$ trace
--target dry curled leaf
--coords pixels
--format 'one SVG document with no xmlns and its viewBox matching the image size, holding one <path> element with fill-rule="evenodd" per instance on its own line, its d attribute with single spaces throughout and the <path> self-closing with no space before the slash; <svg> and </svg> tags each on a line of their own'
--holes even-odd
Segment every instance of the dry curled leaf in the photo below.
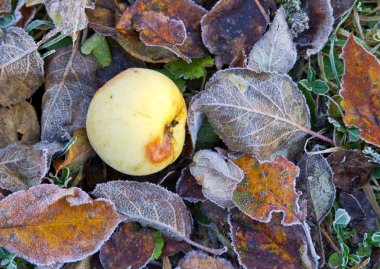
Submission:
<svg viewBox="0 0 380 269">
<path fill-rule="evenodd" d="M 309 0 L 305 1 L 302 1 L 302 9 L 307 15 L 309 19 L 309 28 L 302 32 L 295 40 L 296 44 L 301 48 L 306 50 L 306 55 L 310 56 L 319 52 L 323 47 L 327 41 L 333 28 L 334 19 L 333 16 L 333 11 L 331 5 L 330 0 Z"/>
<path fill-rule="evenodd" d="M 197 183 L 197 181 L 190 171 L 190 167 L 186 167 L 181 171 L 181 175 L 176 184 L 176 193 L 182 197 L 184 199 L 190 202 L 196 203 L 197 202 L 203 202 L 207 200 L 204 196 L 202 192 L 202 186 Z"/>
<path fill-rule="evenodd" d="M 251 219 L 237 210 L 234 210 L 229 217 L 230 228 L 233 248 L 239 259 L 240 264 L 246 269 L 254 268 L 267 269 L 271 269 L 275 268 L 282 269 L 312 269 L 317 268 L 317 264 L 308 245 L 307 236 L 304 230 L 300 225 L 288 226 L 281 225 L 281 218 L 280 214 L 274 214 L 270 223 L 263 223 Z"/>
<path fill-rule="evenodd" d="M 117 24 L 116 28 L 119 33 L 119 42 L 127 51 L 137 58 L 150 62 L 169 62 L 175 60 L 175 55 L 166 49 L 168 48 L 185 59 L 194 58 L 200 58 L 206 56 L 206 50 L 202 43 L 200 29 L 200 22 L 201 18 L 206 12 L 202 7 L 189 0 L 183 0 L 179 1 L 173 0 L 136 0 L 133 5 L 127 8 Z M 166 47 L 148 47 L 153 45 Z M 182 26 L 186 27 L 184 34 Z M 183 43 L 178 42 L 184 38 Z M 141 41 L 140 42 L 138 30 L 140 34 Z M 167 45 L 173 41 L 170 47 Z"/>
<path fill-rule="evenodd" d="M 275 72 L 284 74 L 288 73 L 295 63 L 297 58 L 297 51 L 288 25 L 286 19 L 286 14 L 284 9 L 280 7 L 268 31 L 264 35 L 253 47 L 249 55 L 247 68 L 248 68 L 258 73 L 265 72 Z"/>
<path fill-rule="evenodd" d="M 374 164 L 370 163 L 365 155 L 361 151 L 355 150 L 340 150 L 329 155 L 327 159 L 331 167 L 333 174 L 333 179 L 334 183 L 337 187 L 342 189 L 346 192 L 350 193 L 355 191 L 364 186 L 370 180 L 372 171 Z"/>
<path fill-rule="evenodd" d="M 43 82 L 44 71 L 43 67 L 44 63 L 41 57 L 37 51 L 37 46 L 33 38 L 26 33 L 23 29 L 15 27 L 11 27 L 2 36 L 0 33 L 0 105 L 9 105 L 18 103 L 26 99 L 31 97 L 34 92 L 40 87 Z"/>
<path fill-rule="evenodd" d="M 95 92 L 96 86 L 95 76 L 96 68 L 96 61 L 90 56 L 85 56 L 75 49 L 69 48 L 62 48 L 52 55 L 47 68 L 46 82 L 45 83 L 46 87 L 42 102 L 42 110 L 43 108 L 41 127 L 41 134 L 42 140 L 53 141 L 61 141 L 69 139 L 74 131 L 85 126 L 86 115 L 90 101 Z"/>
<path fill-rule="evenodd" d="M 144 268 L 145 266 L 151 259 L 155 248 L 154 236 L 150 230 L 146 228 L 137 228 L 135 223 L 130 222 L 130 223 L 121 224 L 119 228 L 103 246 L 100 251 L 99 258 L 104 269 L 121 269 L 128 268 L 133 269 Z"/>
<path fill-rule="evenodd" d="M 219 153 L 211 150 L 201 150 L 196 153 L 193 158 L 193 162 L 190 166 L 190 171 L 197 181 L 202 187 L 202 191 L 204 196 L 223 208 L 229 208 L 234 206 L 232 199 L 233 193 L 238 183 L 242 181 L 244 177 L 244 173 L 237 165 L 227 158 L 226 158 Z"/>
<path fill-rule="evenodd" d="M 199 251 L 189 251 L 191 252 L 187 253 L 185 257 L 180 260 L 176 269 L 234 269 L 235 267 L 227 260 L 226 259 L 217 257 L 217 258 L 208 255 L 203 252 Z"/>
<path fill-rule="evenodd" d="M 356 125 L 361 131 L 359 136 L 367 142 L 375 145 L 380 146 L 380 85 L 380 64 L 379 60 L 364 49 L 361 45 L 356 42 L 352 33 L 348 39 L 346 44 L 343 49 L 342 57 L 345 64 L 345 72 L 343 76 L 343 83 L 340 93 L 343 98 L 341 104 L 345 111 L 344 122 L 347 126 Z"/>
<path fill-rule="evenodd" d="M 245 57 L 249 52 L 254 44 L 259 40 L 266 30 L 269 23 L 269 8 L 275 8 L 275 3 L 271 0 L 220 0 L 202 19 L 201 23 L 202 33 L 202 38 L 205 45 L 212 54 L 216 55 L 217 65 L 229 64 L 232 66 L 242 66 Z"/>
<path fill-rule="evenodd" d="M 249 69 L 236 69 L 223 70 L 216 73 L 208 82 L 205 90 L 193 97 L 190 104 L 188 119 L 188 125 L 194 146 L 198 132 L 205 115 L 213 128 L 226 144 L 230 150 L 256 155 L 262 160 L 268 160 L 279 154 L 285 155 L 289 147 L 298 140 L 305 136 L 304 130 L 310 128 L 309 111 L 304 97 L 297 87 L 287 75 L 264 73 L 259 74 Z"/>
<path fill-rule="evenodd" d="M 272 217 L 273 212 L 283 212 L 283 218 L 281 222 L 284 225 L 289 225 L 300 224 L 307 214 L 300 209 L 298 202 L 301 193 L 296 191 L 295 186 L 295 182 L 299 172 L 298 167 L 283 157 L 279 156 L 272 162 L 266 162 L 262 163 L 254 157 L 244 155 L 240 157 L 232 160 L 243 170 L 246 176 L 238 185 L 233 194 L 233 201 L 238 208 L 253 219 L 263 222 L 270 222 Z"/>
<path fill-rule="evenodd" d="M 43 184 L 32 188 L 26 191 L 21 191 L 8 196 L 0 202 L 0 209 L 2 213 L 0 217 L 0 245 L 12 252 L 34 264 L 43 266 L 76 261 L 84 258 L 98 251 L 100 247 L 110 236 L 121 220 L 114 206 L 110 201 L 102 199 L 93 200 L 84 192 L 78 188 L 62 189 L 54 185 Z"/>
<path fill-rule="evenodd" d="M 4 147 L 8 145 L 19 141 L 21 143 L 30 145 L 35 143 L 39 141 L 40 133 L 40 128 L 35 109 L 30 103 L 24 101 L 18 104 L 7 107 L 0 107 L 0 148 Z"/>
</svg>

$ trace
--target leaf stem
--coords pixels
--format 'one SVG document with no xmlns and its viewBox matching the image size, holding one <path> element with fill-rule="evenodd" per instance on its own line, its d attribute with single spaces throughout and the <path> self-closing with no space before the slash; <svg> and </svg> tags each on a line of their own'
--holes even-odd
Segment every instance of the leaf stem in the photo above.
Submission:
<svg viewBox="0 0 380 269">
<path fill-rule="evenodd" d="M 325 141 L 333 145 L 335 145 L 334 141 L 331 139 L 309 129 L 298 124 L 296 124 L 297 128 L 298 128 L 304 132 L 309 134 L 320 139 Z"/>
<path fill-rule="evenodd" d="M 220 255 L 226 252 L 227 251 L 227 247 L 223 246 L 225 247 L 218 249 L 209 248 L 202 245 L 198 243 L 193 241 L 190 239 L 186 237 L 184 237 L 183 240 L 191 245 L 200 249 L 207 252 L 212 253 L 210 254 Z"/>
<path fill-rule="evenodd" d="M 373 191 L 372 187 L 370 183 L 368 183 L 362 187 L 373 209 L 376 213 L 379 218 L 380 218 L 380 207 L 378 203 L 375 195 Z"/>
</svg>

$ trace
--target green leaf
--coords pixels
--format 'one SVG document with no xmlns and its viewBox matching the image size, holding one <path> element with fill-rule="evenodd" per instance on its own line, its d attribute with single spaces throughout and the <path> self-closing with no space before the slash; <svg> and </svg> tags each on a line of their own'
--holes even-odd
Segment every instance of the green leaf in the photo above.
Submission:
<svg viewBox="0 0 380 269">
<path fill-rule="evenodd" d="M 161 256 L 164 245 L 164 240 L 160 232 L 152 229 L 151 231 L 152 231 L 154 237 L 155 243 L 155 248 L 153 253 L 152 260 L 158 259 Z"/>
<path fill-rule="evenodd" d="M 333 252 L 335 253 L 331 254 L 328 261 L 329 267 L 334 268 L 339 268 L 342 262 L 342 258 L 339 254 L 338 252 Z"/>
<path fill-rule="evenodd" d="M 361 132 L 361 130 L 353 126 L 349 127 L 348 126 L 347 130 L 349 137 L 349 141 L 351 142 L 355 142 L 359 140 L 360 139 L 359 135 Z"/>
<path fill-rule="evenodd" d="M 328 121 L 336 128 L 337 128 L 338 131 L 344 133 L 346 132 L 346 130 L 345 126 L 341 124 L 341 123 L 334 119 L 330 117 L 328 117 Z"/>
<path fill-rule="evenodd" d="M 217 143 L 221 140 L 220 139 L 218 135 L 216 134 L 208 120 L 206 119 L 202 124 L 198 132 L 197 139 L 197 149 L 200 149 L 212 147 Z"/>
<path fill-rule="evenodd" d="M 197 59 L 192 59 L 192 62 L 188 64 L 184 61 L 182 60 L 178 60 L 164 65 L 165 70 L 166 69 L 177 78 L 182 78 L 191 80 L 201 78 L 205 76 L 206 72 L 205 68 L 214 66 L 214 59 L 210 56 L 206 56 L 208 57 Z"/>
<path fill-rule="evenodd" d="M 339 228 L 337 227 L 345 228 L 349 223 L 351 218 L 350 217 L 346 210 L 342 209 L 337 209 L 336 213 L 335 214 L 335 218 L 333 222 L 334 229 Z"/>
<path fill-rule="evenodd" d="M 34 21 L 33 21 L 29 24 L 28 25 L 25 29 L 26 32 L 29 32 L 35 29 L 44 30 L 49 30 L 53 28 L 54 28 L 54 24 L 50 21 L 42 20 L 36 20 Z"/>
<path fill-rule="evenodd" d="M 340 243 L 340 247 L 342 252 L 342 261 L 341 265 L 344 266 L 346 266 L 348 262 L 349 258 L 349 255 L 350 251 L 348 247 L 345 243 Z"/>
<path fill-rule="evenodd" d="M 348 257 L 348 259 L 356 264 L 359 264 L 361 261 L 361 257 L 357 255 L 353 254 L 350 254 Z"/>
<path fill-rule="evenodd" d="M 186 90 L 186 82 L 181 78 L 177 78 L 171 73 L 166 69 L 158 69 L 160 70 L 155 70 L 165 75 L 173 81 L 183 94 Z"/>
<path fill-rule="evenodd" d="M 307 80 L 308 82 L 312 82 L 314 80 L 316 73 L 314 69 L 315 68 L 310 67 L 307 72 Z"/>
<path fill-rule="evenodd" d="M 1 16 L 0 19 L 0 28 L 6 28 L 12 25 L 15 19 L 15 17 L 11 14 L 6 14 L 8 15 Z"/>
<path fill-rule="evenodd" d="M 86 40 L 83 44 L 81 48 L 81 52 L 86 55 L 90 55 L 90 54 L 96 58 L 98 62 L 102 67 L 106 67 L 112 64 L 112 58 L 109 46 L 105 37 L 101 35 L 96 33 Z"/>
<path fill-rule="evenodd" d="M 316 94 L 325 94 L 329 91 L 329 87 L 326 82 L 318 79 L 318 80 L 313 81 L 310 85 L 312 91 Z"/>
<path fill-rule="evenodd" d="M 375 243 L 380 243 L 380 232 L 375 232 L 371 237 L 371 241 Z"/>
</svg>

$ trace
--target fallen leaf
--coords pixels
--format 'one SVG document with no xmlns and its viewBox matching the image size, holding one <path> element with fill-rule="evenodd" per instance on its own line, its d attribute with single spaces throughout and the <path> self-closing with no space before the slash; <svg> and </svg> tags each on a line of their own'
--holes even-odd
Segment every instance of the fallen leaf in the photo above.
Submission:
<svg viewBox="0 0 380 269">
<path fill-rule="evenodd" d="M 289 225 L 300 224 L 305 217 L 306 213 L 301 211 L 298 201 L 301 193 L 296 191 L 295 186 L 295 182 L 299 172 L 298 167 L 283 157 L 277 156 L 273 162 L 266 162 L 262 163 L 254 157 L 244 155 L 240 157 L 232 160 L 243 170 L 246 176 L 237 186 L 233 195 L 233 201 L 238 208 L 253 219 L 267 223 L 271 221 L 273 212 L 283 212 L 283 218 L 281 222 L 284 225 Z"/>
<path fill-rule="evenodd" d="M 302 193 L 301 199 L 307 200 L 307 212 L 308 214 L 307 219 L 316 225 L 319 225 L 327 215 L 331 208 L 335 199 L 335 187 L 332 180 L 333 174 L 329 164 L 322 155 L 305 155 L 299 163 L 300 175 L 297 181 L 297 189 L 301 191 Z"/>
<path fill-rule="evenodd" d="M 78 188 L 62 189 L 54 185 L 43 184 L 32 188 L 26 191 L 21 191 L 10 195 L 0 201 L 0 209 L 2 213 L 0 217 L 0 245 L 12 252 L 34 264 L 43 266 L 76 261 L 82 259 L 98 251 L 101 246 L 110 236 L 121 220 L 114 206 L 110 201 L 102 199 L 93 200 L 84 192 Z"/>
<path fill-rule="evenodd" d="M 335 152 L 328 156 L 327 160 L 331 167 L 334 176 L 333 177 L 334 184 L 339 188 L 343 189 L 346 192 L 350 193 L 355 191 L 362 187 L 370 180 L 372 171 L 374 164 L 370 163 L 365 155 L 361 151 L 355 150 L 340 150 Z"/>
<path fill-rule="evenodd" d="M 297 51 L 286 20 L 286 14 L 284 9 L 280 7 L 268 31 L 259 40 L 253 47 L 249 55 L 247 68 L 248 68 L 258 73 L 265 72 L 277 72 L 283 74 L 288 73 L 295 63 L 297 59 Z"/>
<path fill-rule="evenodd" d="M 186 167 L 181 171 L 181 175 L 176 184 L 176 193 L 186 200 L 193 203 L 206 201 L 207 200 L 204 196 L 202 192 L 202 186 L 197 183 L 197 181 L 190 171 L 190 167 Z"/>
<path fill-rule="evenodd" d="M 292 269 L 317 268 L 317 264 L 312 255 L 307 242 L 307 236 L 304 230 L 300 225 L 286 226 L 281 225 L 281 214 L 274 214 L 270 223 L 263 223 L 251 219 L 237 210 L 234 210 L 229 217 L 230 228 L 233 248 L 239 259 L 240 264 L 247 269 L 251 268 L 270 269 L 274 268 L 283 269 Z"/>
<path fill-rule="evenodd" d="M 244 177 L 244 172 L 233 162 L 219 153 L 211 150 L 201 150 L 196 153 L 193 158 L 193 162 L 190 166 L 191 173 L 202 187 L 202 191 L 205 197 L 209 199 L 221 207 L 226 208 L 230 208 L 234 206 L 232 199 L 235 190 L 238 183 L 242 181 Z"/>
<path fill-rule="evenodd" d="M 302 1 L 302 9 L 307 15 L 309 19 L 309 28 L 304 30 L 295 40 L 296 44 L 301 48 L 306 50 L 306 55 L 310 56 L 319 52 L 323 48 L 329 37 L 333 29 L 334 18 L 333 17 L 333 10 L 331 6 L 330 0 L 309 0 L 305 1 Z"/>
<path fill-rule="evenodd" d="M 164 246 L 162 250 L 161 256 L 164 257 L 171 256 L 183 251 L 189 248 L 190 246 L 189 244 L 184 241 L 182 241 L 174 240 L 168 237 L 164 237 Z"/>
<path fill-rule="evenodd" d="M 8 0 L 0 0 L 0 16 L 4 16 L 3 15 L 12 13 L 12 5 L 10 1 Z"/>
<path fill-rule="evenodd" d="M 88 139 L 87 134 L 85 128 L 81 128 L 74 131 L 73 136 L 77 137 L 76 142 L 71 146 L 66 155 L 66 159 L 61 162 L 59 162 L 54 165 L 57 172 L 58 172 L 64 167 L 68 167 L 71 171 L 78 167 L 83 165 L 90 158 L 95 156 L 95 152 L 92 147 Z"/>
<path fill-rule="evenodd" d="M 104 269 L 123 269 L 128 268 L 133 269 L 144 268 L 151 258 L 155 247 L 155 241 L 152 232 L 146 228 L 139 229 L 135 223 L 130 222 L 130 223 L 121 224 L 119 228 L 103 246 L 100 251 L 99 258 Z"/>
<path fill-rule="evenodd" d="M 335 19 L 336 20 L 340 19 L 344 14 L 352 8 L 355 2 L 355 0 L 331 0 L 331 4 L 333 9 L 333 16 Z"/>
<path fill-rule="evenodd" d="M 97 33 L 101 34 L 105 36 L 116 36 L 115 23 L 115 12 L 116 8 L 113 0 L 107 1 L 95 0 L 95 9 L 86 9 L 86 14 L 88 18 L 88 23 L 89 27 L 93 29 Z"/>
<path fill-rule="evenodd" d="M 5 106 L 18 103 L 31 97 L 34 92 L 40 87 L 44 80 L 43 78 L 44 74 L 44 63 L 41 57 L 37 51 L 37 46 L 33 38 L 26 33 L 23 29 L 15 27 L 10 27 L 2 36 L 0 33 L 0 86 L 1 90 L 0 97 L 0 105 Z"/>
<path fill-rule="evenodd" d="M 5 107 L 0 106 L 0 126 L 3 126 L 0 130 L 0 148 L 4 147 L 15 142 L 19 142 L 30 145 L 35 143 L 39 141 L 40 131 L 38 119 L 34 107 L 29 103 L 24 101 L 16 105 Z"/>
<path fill-rule="evenodd" d="M 187 63 L 183 60 L 179 60 L 165 64 L 164 68 L 177 78 L 182 78 L 191 80 L 200 78 L 205 77 L 207 73 L 205 68 L 214 66 L 214 61 L 212 57 L 208 56 L 208 57 L 197 59 L 192 59 L 191 63 Z"/>
<path fill-rule="evenodd" d="M 187 253 L 185 257 L 180 260 L 176 269 L 231 269 L 235 269 L 235 267 L 227 260 L 226 259 L 217 257 L 217 258 L 208 255 L 203 252 L 199 251 L 189 251 L 191 252 Z"/>
<path fill-rule="evenodd" d="M 124 48 L 135 57 L 148 62 L 169 62 L 175 60 L 174 54 L 163 48 L 159 47 L 148 47 L 153 44 L 158 45 L 166 42 L 174 37 L 173 29 L 179 36 L 175 40 L 176 46 L 175 50 L 177 54 L 186 59 L 193 58 L 199 58 L 207 56 L 206 51 L 202 43 L 200 30 L 200 23 L 201 17 L 207 12 L 200 6 L 196 5 L 193 1 L 189 0 L 175 1 L 177 0 L 136 0 L 134 4 L 127 8 L 117 24 L 116 28 L 119 33 L 119 41 L 123 40 L 125 44 L 121 43 Z M 186 28 L 184 44 L 177 42 L 183 38 L 183 29 L 178 32 L 176 27 L 180 27 L 180 23 Z M 162 23 L 172 26 L 165 29 L 158 29 Z M 138 35 L 138 31 L 143 31 L 139 33 L 144 43 L 141 42 Z M 151 43 L 153 38 L 155 38 L 155 42 Z M 171 38 L 168 39 L 168 33 Z"/>
<path fill-rule="evenodd" d="M 110 49 L 108 43 L 106 39 L 103 35 L 98 34 L 94 34 L 83 43 L 81 47 L 81 52 L 86 55 L 91 55 L 95 57 L 97 61 L 98 64 L 102 67 L 106 67 L 111 65 L 112 63 L 112 59 Z"/>
<path fill-rule="evenodd" d="M 197 134 L 205 116 L 206 116 L 214 130 L 224 142 L 230 150 L 250 154 L 254 154 L 263 160 L 268 160 L 279 154 L 287 155 L 287 149 L 305 135 L 304 130 L 310 128 L 309 111 L 304 97 L 297 87 L 287 75 L 264 73 L 258 74 L 248 69 L 228 69 L 217 72 L 209 81 L 205 90 L 193 97 L 190 103 L 188 118 L 188 124 L 193 144 L 195 146 Z"/>
<path fill-rule="evenodd" d="M 208 200 L 204 202 L 202 202 L 201 207 L 202 212 L 213 222 L 218 225 L 223 225 L 226 223 L 227 223 L 228 214 L 228 210 L 226 209 L 224 209 L 218 206 L 214 203 Z"/>
<path fill-rule="evenodd" d="M 352 33 L 348 39 L 346 44 L 343 49 L 342 57 L 345 64 L 345 72 L 343 76 L 343 82 L 340 94 L 343 98 L 341 104 L 345 112 L 343 120 L 347 127 L 353 125 L 361 130 L 359 136 L 367 142 L 375 145 L 380 146 L 380 117 L 380 63 L 377 58 L 365 50 L 361 45 L 356 42 Z"/>
<path fill-rule="evenodd" d="M 63 265 L 63 269 L 91 269 L 91 263 L 90 258 L 92 257 L 88 257 L 80 261 L 72 263 L 69 263 L 64 266 Z"/>
<path fill-rule="evenodd" d="M 42 102 L 42 109 L 41 134 L 42 140 L 53 141 L 61 141 L 70 139 L 72 133 L 79 128 L 85 127 L 86 114 L 92 97 L 94 95 L 96 88 L 95 74 L 96 70 L 96 61 L 90 56 L 85 56 L 76 50 L 71 48 L 61 48 L 51 57 L 47 67 L 47 72 L 45 84 L 45 91 Z"/>
<path fill-rule="evenodd" d="M 269 16 L 269 8 L 275 9 L 275 3 L 271 0 L 267 1 L 259 0 L 220 0 L 202 19 L 201 23 L 202 33 L 202 38 L 205 45 L 212 54 L 216 55 L 217 66 L 221 67 L 224 64 L 228 64 L 231 66 L 241 66 L 247 53 L 251 50 L 253 46 L 261 37 L 265 32 L 270 21 Z"/>
</svg>

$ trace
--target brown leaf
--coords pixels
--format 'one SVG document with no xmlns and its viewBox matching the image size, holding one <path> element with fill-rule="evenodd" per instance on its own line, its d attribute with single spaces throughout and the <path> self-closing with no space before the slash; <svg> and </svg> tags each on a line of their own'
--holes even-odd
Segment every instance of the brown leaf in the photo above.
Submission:
<svg viewBox="0 0 380 269">
<path fill-rule="evenodd" d="M 0 16 L 4 16 L 3 15 L 12 13 L 12 6 L 10 1 L 8 0 L 0 0 Z"/>
<path fill-rule="evenodd" d="M 346 12 L 352 8 L 355 2 L 355 0 L 331 0 L 331 4 L 333 9 L 333 15 L 335 19 L 336 20 L 340 19 Z"/>
<path fill-rule="evenodd" d="M 119 41 L 122 40 L 126 44 L 120 43 L 124 48 L 134 56 L 142 60 L 150 62 L 169 62 L 175 59 L 174 54 L 160 47 L 148 47 L 139 40 L 137 32 L 135 28 L 135 20 L 142 16 L 144 12 L 154 11 L 154 13 L 147 13 L 155 16 L 148 19 L 153 22 L 162 21 L 170 22 L 166 18 L 173 20 L 182 22 L 186 29 L 186 37 L 182 45 L 177 46 L 178 52 L 186 58 L 200 58 L 207 55 L 201 40 L 200 27 L 200 23 L 201 17 L 207 12 L 202 8 L 190 0 L 184 0 L 180 1 L 172 0 L 137 0 L 133 5 L 127 8 L 120 20 L 117 24 L 116 28 L 120 35 Z M 144 39 L 148 38 L 145 35 Z M 143 36 L 147 33 L 146 31 Z"/>
<path fill-rule="evenodd" d="M 9 105 L 18 103 L 26 99 L 31 97 L 34 92 L 40 87 L 43 82 L 44 69 L 43 68 L 44 63 L 41 57 L 37 51 L 37 46 L 33 38 L 26 33 L 23 29 L 15 27 L 10 27 L 3 36 L 0 33 L 0 86 L 1 90 L 0 95 L 0 105 Z"/>
<path fill-rule="evenodd" d="M 0 126 L 3 126 L 0 130 L 0 148 L 4 147 L 10 144 L 18 141 L 24 144 L 30 145 L 35 143 L 39 141 L 40 131 L 39 123 L 37 117 L 34 107 L 29 103 L 24 101 L 18 104 L 7 107 L 0 107 Z"/>
<path fill-rule="evenodd" d="M 317 268 L 317 264 L 312 255 L 307 242 L 307 238 L 304 230 L 300 225 L 286 226 L 281 225 L 281 214 L 274 214 L 270 223 L 262 223 L 251 219 L 236 209 L 230 215 L 229 219 L 231 235 L 234 251 L 238 255 L 240 264 L 245 268 L 250 268 L 271 269 L 275 268 L 282 269 L 294 269 Z"/>
<path fill-rule="evenodd" d="M 203 252 L 199 251 L 190 251 L 190 252 L 186 254 L 186 256 L 179 261 L 178 266 L 176 269 L 234 269 L 235 267 L 227 260 L 219 257 L 215 258 L 211 256 L 209 256 Z"/>
<path fill-rule="evenodd" d="M 45 86 L 45 92 L 42 102 L 42 108 L 43 110 L 41 124 L 41 134 L 42 140 L 53 141 L 61 141 L 69 139 L 74 131 L 81 127 L 85 127 L 86 114 L 92 97 L 95 92 L 96 88 L 95 74 L 96 70 L 96 61 L 90 56 L 85 56 L 75 49 L 69 48 L 60 48 L 50 59 L 48 65 Z"/>
<path fill-rule="evenodd" d="M 164 246 L 162 250 L 161 256 L 164 257 L 171 256 L 183 251 L 189 248 L 190 246 L 189 244 L 184 241 L 182 241 L 174 240 L 168 237 L 164 236 L 163 235 L 164 241 Z"/>
<path fill-rule="evenodd" d="M 99 255 L 102 266 L 106 269 L 122 269 L 127 268 L 134 269 L 143 268 L 150 260 L 152 258 L 155 247 L 154 237 L 151 231 L 146 228 L 139 229 L 135 223 L 130 222 L 130 223 L 121 224 L 120 227 L 103 246 L 100 251 L 100 255 Z"/>
<path fill-rule="evenodd" d="M 216 224 L 218 225 L 222 225 L 226 223 L 227 223 L 228 213 L 228 211 L 218 206 L 214 203 L 210 201 L 206 201 L 201 204 L 201 208 L 204 214 L 212 221 Z"/>
<path fill-rule="evenodd" d="M 201 23 L 202 33 L 202 38 L 205 45 L 212 54 L 216 55 L 216 60 L 223 64 L 229 64 L 232 66 L 238 66 L 237 63 L 244 62 L 245 57 L 251 50 L 253 46 L 260 38 L 264 34 L 269 23 L 269 8 L 275 9 L 275 3 L 271 0 L 220 0 L 202 19 Z"/>
<path fill-rule="evenodd" d="M 91 257 L 88 257 L 80 261 L 72 263 L 69 263 L 64 266 L 63 269 L 91 269 Z"/>
<path fill-rule="evenodd" d="M 266 162 L 262 163 L 254 157 L 244 155 L 236 159 L 232 159 L 244 172 L 246 177 L 238 185 L 233 194 L 233 201 L 238 208 L 253 219 L 263 222 L 270 222 L 273 212 L 283 212 L 282 224 L 287 225 L 300 224 L 305 218 L 307 214 L 300 209 L 298 202 L 301 193 L 297 192 L 295 188 L 295 180 L 299 173 L 298 167 L 283 157 L 277 156 L 273 162 Z"/>
<path fill-rule="evenodd" d="M 202 202 L 206 200 L 202 192 L 202 186 L 197 183 L 197 181 L 190 171 L 190 167 L 186 167 L 181 171 L 181 175 L 176 184 L 176 193 L 178 194 L 184 199 L 190 202 Z"/>
<path fill-rule="evenodd" d="M 372 169 L 374 168 L 374 165 L 368 161 L 367 157 L 360 151 L 356 150 L 341 150 L 328 156 L 327 160 L 331 167 L 333 174 L 333 179 L 334 183 L 337 187 L 342 189 L 346 192 L 350 193 L 355 191 L 362 187 L 370 180 L 371 176 Z"/>
<path fill-rule="evenodd" d="M 84 192 L 78 188 L 62 189 L 54 185 L 47 185 L 43 184 L 32 188 L 26 191 L 21 191 L 8 196 L 0 202 L 0 209 L 2 213 L 0 217 L 0 245 L 21 257 L 37 265 L 49 265 L 76 261 L 84 258 L 96 252 L 109 237 L 121 220 L 114 206 L 110 201 L 101 199 L 93 200 Z"/>
<path fill-rule="evenodd" d="M 343 119 L 346 126 L 356 125 L 362 132 L 358 135 L 367 142 L 375 145 L 380 146 L 380 85 L 380 62 L 376 57 L 365 50 L 361 45 L 356 42 L 352 33 L 343 49 L 342 55 L 345 65 L 345 72 L 343 76 L 343 82 L 340 94 L 343 98 L 341 104 L 345 111 L 345 114 Z"/>
<path fill-rule="evenodd" d="M 88 23 L 89 27 L 93 29 L 96 32 L 106 36 L 112 36 L 116 35 L 115 24 L 115 4 L 112 0 L 108 0 L 104 1 L 96 0 L 95 3 L 95 9 L 86 9 L 86 14 L 88 18 Z"/>
</svg>

